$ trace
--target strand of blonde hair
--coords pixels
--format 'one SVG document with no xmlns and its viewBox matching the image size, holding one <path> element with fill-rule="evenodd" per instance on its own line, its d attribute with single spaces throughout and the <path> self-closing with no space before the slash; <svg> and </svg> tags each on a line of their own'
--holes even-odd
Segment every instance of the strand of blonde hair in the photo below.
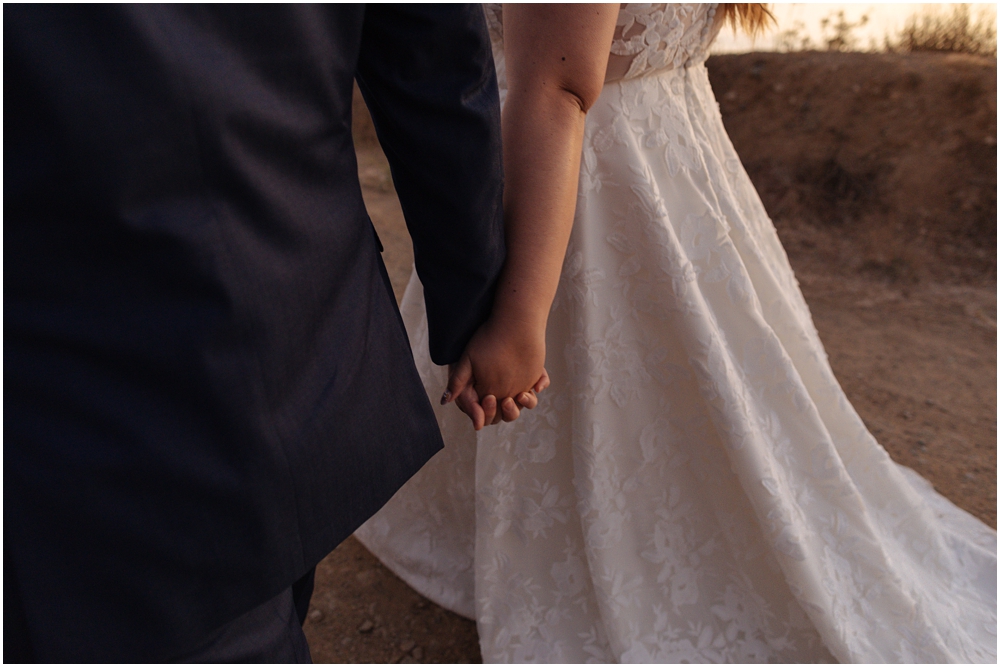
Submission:
<svg viewBox="0 0 1000 667">
<path fill-rule="evenodd" d="M 729 23 L 735 30 L 739 29 L 752 36 L 756 36 L 775 23 L 775 18 L 765 3 L 722 3 L 719 7 L 723 17 L 723 21 Z"/>
</svg>

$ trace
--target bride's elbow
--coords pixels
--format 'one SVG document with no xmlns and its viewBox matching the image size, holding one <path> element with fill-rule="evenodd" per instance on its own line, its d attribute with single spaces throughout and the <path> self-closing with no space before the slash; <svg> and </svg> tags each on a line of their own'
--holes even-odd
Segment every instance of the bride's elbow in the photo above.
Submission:
<svg viewBox="0 0 1000 667">
<path fill-rule="evenodd" d="M 602 86 L 593 86 L 563 83 L 558 88 L 559 92 L 563 95 L 573 104 L 578 107 L 583 114 L 587 113 L 597 100 L 601 92 Z"/>
<path fill-rule="evenodd" d="M 585 116 L 597 100 L 601 91 L 601 86 L 580 85 L 579 82 L 559 77 L 553 77 L 546 80 L 534 80 L 525 85 L 514 84 L 509 88 L 504 112 L 509 114 L 513 109 L 525 109 L 530 116 L 545 116 L 550 113 L 565 120 L 567 114 Z"/>
</svg>

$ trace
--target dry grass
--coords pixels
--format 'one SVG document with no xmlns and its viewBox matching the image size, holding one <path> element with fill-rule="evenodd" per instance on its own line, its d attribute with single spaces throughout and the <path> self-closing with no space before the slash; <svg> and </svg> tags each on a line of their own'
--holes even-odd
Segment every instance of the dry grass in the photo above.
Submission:
<svg viewBox="0 0 1000 667">
<path fill-rule="evenodd" d="M 900 33 L 894 38 L 885 38 L 884 49 L 890 52 L 918 52 L 922 51 L 964 53 L 992 57 L 997 56 L 996 15 L 982 8 L 974 17 L 968 4 L 951 5 L 951 13 L 943 14 L 935 12 L 911 16 Z"/>
<path fill-rule="evenodd" d="M 923 52 L 945 52 L 970 54 L 995 58 L 997 51 L 996 28 L 996 12 L 992 6 L 978 5 L 975 11 L 969 4 L 957 4 L 942 12 L 933 8 L 926 8 L 908 18 L 902 30 L 897 35 L 886 35 L 880 44 L 871 39 L 866 49 L 855 32 L 869 23 L 869 16 L 863 15 L 855 22 L 848 21 L 843 10 L 832 13 L 820 21 L 821 34 L 818 41 L 813 41 L 801 20 L 777 34 L 774 41 L 775 49 L 780 52 L 803 51 L 832 51 L 836 52 L 859 51 L 900 53 Z"/>
</svg>

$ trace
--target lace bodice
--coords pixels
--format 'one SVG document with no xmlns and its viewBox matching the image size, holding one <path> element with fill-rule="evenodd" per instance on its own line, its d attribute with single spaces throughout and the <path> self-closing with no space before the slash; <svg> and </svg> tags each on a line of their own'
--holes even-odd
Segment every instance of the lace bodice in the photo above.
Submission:
<svg viewBox="0 0 1000 667">
<path fill-rule="evenodd" d="M 628 3 L 620 8 L 609 58 L 606 82 L 639 77 L 657 71 L 691 66 L 704 62 L 708 55 L 708 49 L 718 32 L 721 22 L 716 20 L 718 4 Z M 485 4 L 485 8 L 498 69 L 502 69 L 503 37 L 503 25 L 501 4 Z M 501 81 L 501 88 L 505 88 L 505 81 Z"/>
</svg>

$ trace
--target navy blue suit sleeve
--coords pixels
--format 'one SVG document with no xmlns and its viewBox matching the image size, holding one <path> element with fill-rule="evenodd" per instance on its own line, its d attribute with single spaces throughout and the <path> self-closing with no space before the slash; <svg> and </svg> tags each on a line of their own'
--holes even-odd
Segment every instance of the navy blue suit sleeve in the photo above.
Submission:
<svg viewBox="0 0 1000 667">
<path fill-rule="evenodd" d="M 431 358 L 440 365 L 457 361 L 473 332 L 489 316 L 497 277 L 505 256 L 502 216 L 502 165 L 499 97 L 487 26 L 480 5 L 368 5 L 365 14 L 362 42 L 357 74 L 358 84 L 372 114 L 376 132 L 389 161 L 396 190 L 413 241 L 415 265 L 422 282 L 428 315 Z"/>
</svg>

